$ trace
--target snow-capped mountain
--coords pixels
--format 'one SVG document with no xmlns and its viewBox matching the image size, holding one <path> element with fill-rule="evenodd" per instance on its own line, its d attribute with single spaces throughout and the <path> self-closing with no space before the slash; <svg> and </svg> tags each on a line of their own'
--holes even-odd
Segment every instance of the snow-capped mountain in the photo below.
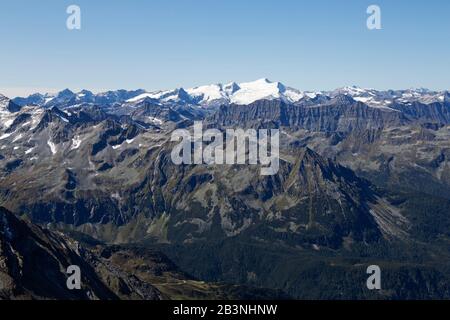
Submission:
<svg viewBox="0 0 450 320">
<path fill-rule="evenodd" d="M 1 114 L 13 112 L 16 112 L 20 110 L 20 106 L 18 105 L 8 98 L 0 94 L 0 112 Z"/>
<path fill-rule="evenodd" d="M 0 94 L 0 107 L 1 109 L 6 108 L 4 107 L 8 104 L 9 100 L 8 98 Z"/>
<path fill-rule="evenodd" d="M 287 86 L 280 82 L 273 82 L 264 78 L 255 81 L 239 83 L 233 82 L 226 84 L 211 84 L 187 89 L 181 88 L 149 92 L 141 89 L 132 91 L 123 90 L 111 91 L 95 94 L 85 89 L 77 93 L 67 89 L 53 95 L 36 93 L 25 98 L 16 98 L 12 101 L 19 106 L 34 105 L 48 108 L 55 107 L 66 108 L 86 104 L 111 107 L 120 106 L 132 107 L 145 101 L 151 101 L 156 104 L 197 107 L 204 108 L 213 108 L 222 105 L 248 105 L 259 100 L 279 100 L 289 103 L 298 103 L 302 101 L 309 101 L 313 103 L 325 102 L 338 96 L 348 96 L 354 100 L 376 108 L 389 108 L 394 104 L 408 104 L 416 101 L 425 104 L 450 101 L 448 91 L 440 92 L 423 89 L 393 90 L 380 91 L 352 86 L 345 87 L 330 91 L 302 91 Z"/>
<path fill-rule="evenodd" d="M 395 103 L 404 104 L 409 104 L 416 101 L 425 104 L 448 101 L 448 91 L 442 92 L 433 91 L 422 88 L 416 89 L 380 91 L 373 89 L 365 89 L 354 86 L 340 88 L 325 94 L 331 97 L 339 95 L 346 95 L 351 97 L 355 100 L 366 104 L 372 107 L 382 107 L 386 108 Z"/>
<path fill-rule="evenodd" d="M 132 103 L 140 102 L 146 99 L 150 99 L 156 101 L 160 103 L 173 103 L 190 104 L 195 102 L 190 95 L 182 88 L 178 88 L 180 89 L 176 89 L 164 91 L 160 91 L 149 93 L 150 92 L 145 92 L 129 99 L 125 102 Z"/>
<path fill-rule="evenodd" d="M 227 84 L 215 84 L 196 87 L 185 90 L 182 88 L 173 90 L 145 93 L 128 100 L 129 103 L 140 101 L 146 98 L 150 98 L 164 102 L 181 102 L 193 104 L 204 107 L 215 106 L 222 104 L 234 104 L 247 105 L 256 101 L 265 99 L 267 100 L 280 99 L 284 101 L 293 103 L 298 101 L 306 95 L 295 89 L 287 87 L 279 82 L 272 82 L 265 78 L 251 82 L 239 83 L 232 82 Z"/>
<path fill-rule="evenodd" d="M 226 84 L 214 84 L 201 86 L 187 89 L 181 88 L 150 92 L 142 90 L 131 91 L 121 90 L 95 94 L 87 90 L 83 90 L 77 93 L 70 90 L 66 89 L 54 95 L 37 93 L 25 98 L 21 97 L 14 98 L 14 102 L 22 106 L 27 105 L 36 105 L 45 107 L 62 106 L 66 107 L 83 104 L 96 104 L 100 105 L 107 104 L 126 103 L 133 104 L 141 102 L 145 99 L 151 99 L 158 103 L 169 104 L 184 104 L 204 107 L 217 106 L 223 104 L 235 104 L 246 105 L 256 101 L 264 99 L 269 100 L 280 99 L 286 102 L 294 103 L 306 96 L 314 96 L 314 94 L 302 92 L 298 90 L 288 87 L 279 82 L 272 82 L 265 78 L 251 82 L 237 83 L 233 82 Z"/>
<path fill-rule="evenodd" d="M 10 105 L 11 101 L 11 100 L 4 96 L 0 94 L 0 127 L 3 128 L 7 128 L 11 125 L 14 120 L 15 119 L 11 116 L 11 112 L 8 107 Z"/>
<path fill-rule="evenodd" d="M 269 100 L 278 99 L 284 100 L 288 102 L 295 102 L 299 100 L 304 97 L 304 94 L 297 90 L 290 88 L 285 87 L 282 83 L 278 82 L 272 82 L 267 79 L 261 79 L 253 82 L 241 83 L 239 86 L 240 89 L 233 93 L 230 98 L 232 103 L 245 105 L 256 101 L 265 99 Z"/>
<path fill-rule="evenodd" d="M 66 89 L 55 94 L 45 93 L 47 94 L 36 93 L 26 97 L 18 97 L 13 99 L 13 102 L 21 106 L 30 105 L 45 107 L 69 107 L 84 104 L 95 104 L 100 105 L 120 103 L 124 102 L 129 99 L 138 96 L 145 92 L 144 90 L 140 89 L 131 91 L 123 90 L 109 91 L 96 94 L 87 90 L 82 90 L 76 93 L 68 89 Z"/>
<path fill-rule="evenodd" d="M 229 96 L 233 94 L 240 89 L 238 85 L 234 82 L 226 85 L 219 84 L 207 85 L 189 89 L 187 91 L 188 93 L 203 105 L 214 104 L 229 103 Z"/>
</svg>

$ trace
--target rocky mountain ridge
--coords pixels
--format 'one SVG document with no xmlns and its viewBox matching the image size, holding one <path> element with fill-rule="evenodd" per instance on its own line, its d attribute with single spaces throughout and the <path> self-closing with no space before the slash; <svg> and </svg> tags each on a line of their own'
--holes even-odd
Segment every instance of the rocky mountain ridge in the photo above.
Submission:
<svg viewBox="0 0 450 320">
<path fill-rule="evenodd" d="M 22 214 L 45 228 L 67 234 L 82 234 L 110 245 L 138 245 L 162 249 L 183 269 L 201 279 L 237 283 L 282 289 L 296 297 L 304 297 L 304 291 L 292 272 L 282 279 L 259 266 L 261 258 L 274 268 L 284 269 L 286 261 L 296 261 L 298 255 L 318 263 L 336 263 L 335 255 L 376 258 L 392 267 L 393 260 L 408 269 L 416 249 L 426 243 L 433 254 L 431 270 L 419 263 L 416 267 L 430 277 L 421 287 L 434 288 L 428 295 L 445 296 L 446 287 L 431 279 L 442 271 L 435 258 L 446 260 L 445 249 L 449 238 L 450 178 L 449 171 L 450 105 L 445 94 L 423 90 L 386 91 L 380 92 L 350 87 L 326 93 L 309 93 L 296 100 L 291 90 L 286 99 L 287 87 L 264 80 L 256 84 L 218 86 L 229 96 L 238 96 L 239 91 L 258 100 L 237 105 L 226 98 L 215 104 L 215 95 L 203 88 L 196 90 L 176 90 L 156 95 L 142 92 L 115 94 L 105 103 L 73 99 L 73 92 L 63 91 L 54 102 L 19 105 L 6 98 L 0 100 L 0 204 L 17 214 Z M 202 121 L 205 128 L 280 129 L 280 169 L 274 176 L 260 176 L 258 165 L 175 165 L 170 158 L 175 143 L 169 140 L 174 129 L 192 130 L 193 121 Z M 116 254 L 101 253 L 108 248 L 101 246 L 91 252 L 101 266 L 134 254 L 119 248 Z M 158 278 L 153 297 L 182 293 L 163 285 L 166 280 Z M 244 267 L 237 263 L 236 256 L 243 260 L 242 251 L 253 257 Z M 409 257 L 398 259 L 391 248 L 399 248 Z M 385 294 L 390 297 L 403 297 L 406 291 L 401 290 Z M 203 267 L 190 258 L 198 254 L 198 260 L 208 260 Z M 126 265 L 124 280 L 136 265 Z M 263 280 L 268 273 L 278 280 L 272 283 Z M 146 284 L 125 281 L 131 289 Z M 109 294 L 120 295 L 107 285 Z M 272 261 L 274 251 L 280 264 Z M 342 263 L 353 269 L 349 260 Z M 224 248 L 225 252 L 217 252 L 217 248 Z M 249 254 L 254 250 L 260 257 Z"/>
</svg>

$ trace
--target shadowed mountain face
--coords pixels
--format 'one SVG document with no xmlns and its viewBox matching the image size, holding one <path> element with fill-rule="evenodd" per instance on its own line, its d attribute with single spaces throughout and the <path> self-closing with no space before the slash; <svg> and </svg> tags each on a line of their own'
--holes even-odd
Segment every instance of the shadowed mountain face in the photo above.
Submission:
<svg viewBox="0 0 450 320">
<path fill-rule="evenodd" d="M 351 274 L 360 263 L 379 263 L 393 271 L 392 286 L 399 286 L 404 266 L 407 273 L 418 269 L 426 280 L 419 286 L 430 297 L 446 296 L 447 288 L 431 279 L 443 273 L 440 261 L 447 260 L 450 222 L 450 179 L 448 167 L 450 132 L 450 107 L 447 93 L 424 91 L 399 91 L 379 92 L 354 88 L 344 88 L 334 92 L 304 93 L 264 80 L 254 84 L 204 87 L 155 93 L 137 92 L 112 92 L 102 95 L 65 91 L 53 97 L 31 97 L 27 100 L 16 99 L 20 106 L 3 97 L 0 101 L 0 201 L 4 207 L 50 229 L 67 234 L 85 235 L 101 241 L 97 247 L 80 252 L 56 244 L 55 252 L 62 252 L 62 258 L 47 262 L 60 269 L 73 259 L 89 264 L 92 286 L 80 298 L 111 298 L 222 297 L 242 294 L 227 287 L 196 282 L 179 292 L 174 287 L 184 274 L 174 270 L 169 277 L 147 274 L 137 263 L 151 264 L 152 259 L 141 249 L 100 244 L 132 244 L 163 251 L 179 266 L 200 279 L 282 289 L 294 297 L 308 298 L 307 275 L 317 268 L 331 275 L 330 265 L 342 267 L 342 277 Z M 273 176 L 261 176 L 259 165 L 175 165 L 170 157 L 175 144 L 170 140 L 172 131 L 179 128 L 191 130 L 194 121 L 203 121 L 204 128 L 280 129 L 280 169 Z M 369 296 L 362 292 L 352 295 L 354 287 L 346 282 L 345 298 L 391 298 L 422 297 L 409 295 L 411 288 L 396 289 L 378 296 Z M 24 296 L 55 297 L 74 294 L 56 286 L 43 292 L 24 286 L 19 290 Z M 64 243 L 64 237 L 17 220 L 17 224 L 48 235 Z M 306 262 L 301 281 L 296 273 L 285 264 Z M 65 274 L 56 272 L 49 277 L 63 279 Z M 6 275 L 19 268 L 11 264 Z M 18 283 L 17 277 L 11 276 L 9 283 Z M 14 251 L 26 250 L 13 243 Z M 286 277 L 274 276 L 279 269 Z M 318 297 L 337 298 L 329 293 Z M 427 259 L 431 259 L 429 266 L 421 263 Z M 261 296 L 262 292 L 252 291 L 255 296 Z M 270 274 L 274 281 L 264 281 Z"/>
<path fill-rule="evenodd" d="M 57 234 L 20 220 L 4 209 L 0 208 L 0 299 L 25 299 L 29 298 L 38 299 L 107 299 L 130 298 L 161 299 L 161 294 L 153 287 L 141 281 L 132 278 L 109 266 L 87 251 L 80 247 L 78 243 L 62 235 Z M 66 283 L 68 276 L 66 272 L 70 265 L 78 265 L 82 271 L 82 280 L 83 286 L 82 290 L 68 290 Z"/>
<path fill-rule="evenodd" d="M 47 299 L 82 300 L 101 299 L 105 300 L 128 299 L 138 300 L 181 299 L 244 299 L 248 297 L 264 299 L 287 298 L 283 293 L 268 289 L 258 289 L 215 283 L 207 283 L 195 280 L 179 270 L 166 256 L 157 251 L 140 247 L 106 246 L 96 242 L 87 247 L 67 236 L 44 229 L 31 223 L 20 220 L 4 208 L 0 208 L 0 299 Z M 81 290 L 68 290 L 66 283 L 69 276 L 66 272 L 68 267 L 77 265 L 81 271 Z"/>
</svg>

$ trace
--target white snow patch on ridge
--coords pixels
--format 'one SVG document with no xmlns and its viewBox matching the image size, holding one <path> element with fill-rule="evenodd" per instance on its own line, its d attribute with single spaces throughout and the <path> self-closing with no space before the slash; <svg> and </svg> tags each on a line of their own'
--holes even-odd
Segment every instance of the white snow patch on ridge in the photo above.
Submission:
<svg viewBox="0 0 450 320">
<path fill-rule="evenodd" d="M 11 133 L 7 133 L 3 134 L 1 137 L 0 135 L 0 140 L 3 140 L 9 137 L 10 135 L 11 137 Z"/>
<path fill-rule="evenodd" d="M 12 142 L 14 142 L 12 143 L 16 142 L 22 138 L 23 136 L 24 135 L 20 134 L 18 135 L 14 138 Z"/>
<path fill-rule="evenodd" d="M 82 141 L 79 136 L 77 136 L 72 139 L 72 143 L 71 150 L 74 150 L 79 148 L 81 144 Z"/>
<path fill-rule="evenodd" d="M 47 143 L 50 148 L 50 149 L 52 153 L 52 154 L 56 154 L 57 152 L 57 148 L 55 144 L 50 140 L 48 140 Z"/>
<path fill-rule="evenodd" d="M 14 121 L 14 119 L 8 119 L 10 120 L 6 120 L 4 123 L 5 127 L 7 128 L 11 126 Z"/>
<path fill-rule="evenodd" d="M 144 93 L 132 98 L 127 100 L 126 102 L 137 102 L 145 99 L 146 98 L 154 98 L 155 96 L 155 94 L 151 93 Z"/>
<path fill-rule="evenodd" d="M 162 120 L 158 118 L 149 116 L 148 119 L 149 117 L 149 119 L 152 123 L 160 125 L 163 124 L 163 120 Z"/>
</svg>

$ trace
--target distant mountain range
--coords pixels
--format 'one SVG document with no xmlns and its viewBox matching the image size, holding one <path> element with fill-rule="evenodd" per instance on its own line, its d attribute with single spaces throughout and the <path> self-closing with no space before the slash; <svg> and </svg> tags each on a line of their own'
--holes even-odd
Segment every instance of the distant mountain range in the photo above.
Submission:
<svg viewBox="0 0 450 320">
<path fill-rule="evenodd" d="M 71 91 L 67 89 L 53 95 L 36 93 L 24 98 L 14 98 L 13 102 L 21 106 L 28 105 L 35 105 L 47 107 L 60 106 L 68 107 L 83 104 L 97 104 L 95 105 L 134 103 L 141 102 L 146 99 L 163 104 L 181 104 L 204 107 L 215 106 L 227 104 L 247 105 L 259 100 L 279 100 L 289 103 L 295 103 L 306 100 L 330 99 L 338 95 L 345 95 L 374 107 L 387 107 L 394 103 L 409 103 L 416 101 L 423 103 L 441 102 L 450 100 L 449 91 L 439 92 L 423 89 L 395 90 L 380 91 L 355 87 L 346 87 L 330 91 L 305 92 L 286 86 L 280 82 L 272 82 L 266 78 L 244 83 L 215 84 L 186 89 L 180 88 L 171 90 L 152 92 L 147 92 L 141 89 L 132 91 L 120 90 L 95 94 L 87 90 L 83 90 L 77 93 Z"/>
</svg>

